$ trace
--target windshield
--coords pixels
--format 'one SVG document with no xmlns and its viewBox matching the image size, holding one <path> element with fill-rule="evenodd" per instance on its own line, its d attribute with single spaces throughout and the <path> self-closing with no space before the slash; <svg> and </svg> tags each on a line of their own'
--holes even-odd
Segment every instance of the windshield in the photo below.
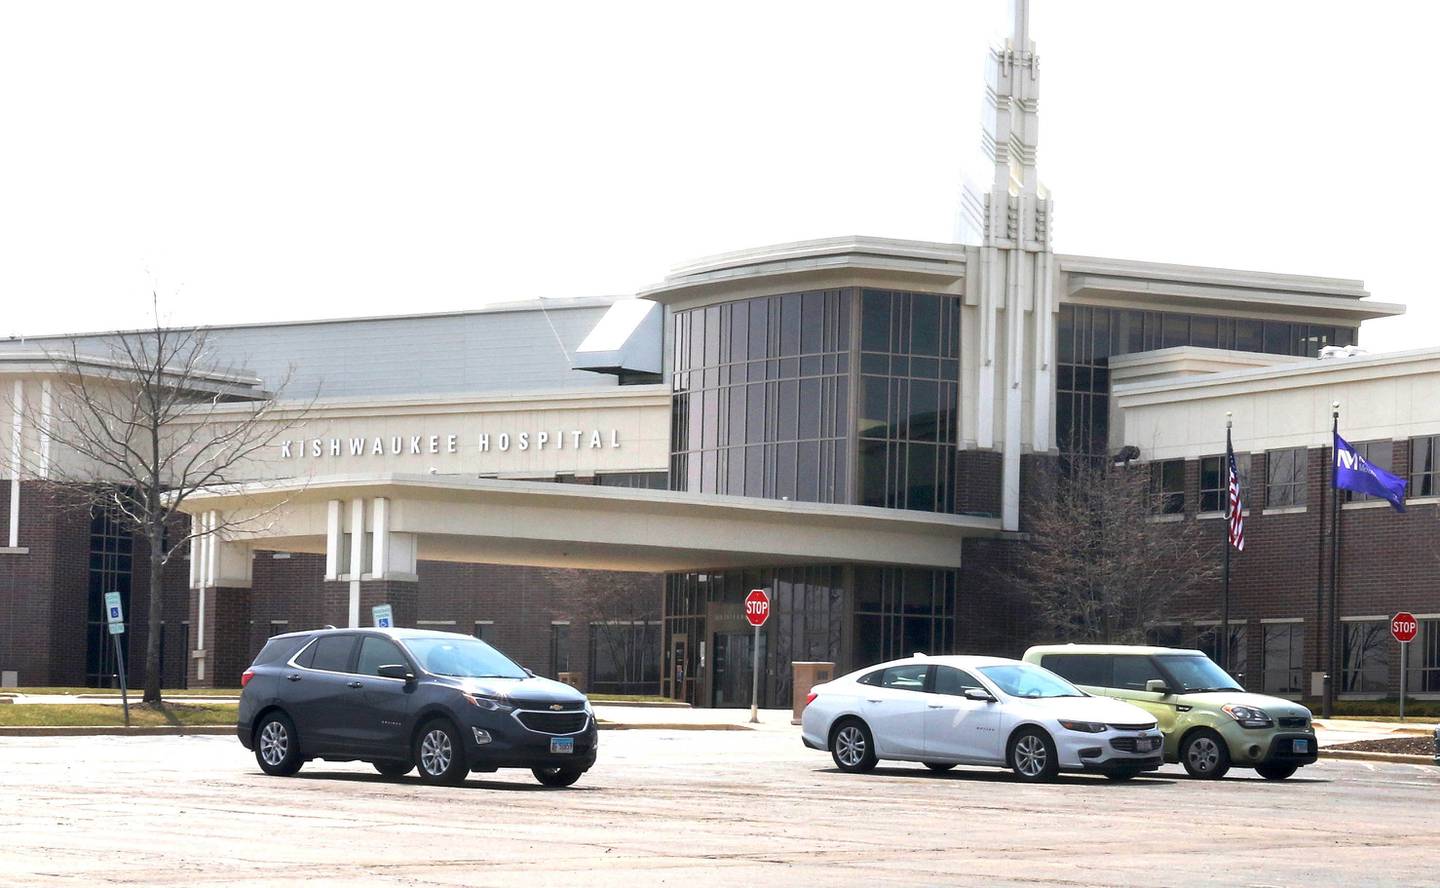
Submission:
<svg viewBox="0 0 1440 888">
<path fill-rule="evenodd" d="M 425 671 L 439 676 L 480 678 L 508 678 L 523 679 L 528 677 L 524 670 L 504 655 L 479 639 L 464 638 L 403 638 L 403 643 Z"/>
<path fill-rule="evenodd" d="M 1009 696 L 1021 698 L 1078 697 L 1086 695 L 1065 680 L 1046 669 L 1028 664 L 1012 665 L 981 667 L 980 671 Z"/>
<path fill-rule="evenodd" d="M 1162 666 L 1178 685 L 1180 690 L 1191 692 L 1233 690 L 1237 691 L 1242 690 L 1228 673 L 1206 656 L 1202 655 L 1159 655 L 1157 658 Z"/>
</svg>

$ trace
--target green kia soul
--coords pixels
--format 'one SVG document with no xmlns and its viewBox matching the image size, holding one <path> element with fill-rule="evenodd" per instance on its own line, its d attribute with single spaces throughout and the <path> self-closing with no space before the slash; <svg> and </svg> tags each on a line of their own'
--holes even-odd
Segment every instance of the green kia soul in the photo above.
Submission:
<svg viewBox="0 0 1440 888">
<path fill-rule="evenodd" d="M 1309 710 L 1296 702 L 1245 692 L 1230 675 L 1200 651 L 1140 646 L 1067 644 L 1030 647 L 1023 659 L 1059 674 L 1087 692 L 1122 699 L 1154 714 L 1165 737 L 1165 761 L 1180 762 L 1193 777 L 1219 779 L 1233 766 L 1254 768 L 1264 778 L 1278 780 L 1290 777 L 1301 766 L 1316 762 L 1317 748 Z"/>
</svg>

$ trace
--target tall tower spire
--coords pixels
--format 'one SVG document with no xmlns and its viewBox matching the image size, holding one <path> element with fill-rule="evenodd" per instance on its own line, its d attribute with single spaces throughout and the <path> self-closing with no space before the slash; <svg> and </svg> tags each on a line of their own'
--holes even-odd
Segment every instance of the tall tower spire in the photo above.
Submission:
<svg viewBox="0 0 1440 888">
<path fill-rule="evenodd" d="M 1007 35 L 993 45 L 988 58 L 982 147 L 994 170 L 987 190 L 967 181 L 961 200 L 960 239 L 975 245 L 978 299 L 980 368 L 977 406 L 976 447 L 1002 450 L 1002 524 L 1006 530 L 1018 530 L 1021 457 L 1023 451 L 1046 453 L 1052 450 L 1054 317 L 1056 310 L 1054 262 L 1050 244 L 1051 200 L 1038 179 L 1036 164 L 1038 135 L 1039 60 L 1031 37 L 1029 0 L 1010 0 Z"/>
</svg>

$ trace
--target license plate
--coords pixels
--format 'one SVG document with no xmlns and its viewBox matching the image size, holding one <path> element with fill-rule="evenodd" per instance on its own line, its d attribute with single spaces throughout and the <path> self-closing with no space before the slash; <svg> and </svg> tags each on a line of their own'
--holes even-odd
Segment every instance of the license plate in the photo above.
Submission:
<svg viewBox="0 0 1440 888">
<path fill-rule="evenodd" d="M 1309 743 L 1308 739 L 1297 739 L 1293 741 L 1293 751 L 1297 754 L 1308 754 L 1309 748 Z"/>
<path fill-rule="evenodd" d="M 550 752 L 556 754 L 572 754 L 574 749 L 574 738 L 552 738 L 550 741 Z"/>
<path fill-rule="evenodd" d="M 1137 743 L 1137 750 L 1142 751 L 1152 751 L 1160 746 L 1161 742 L 1159 738 L 1141 738 Z"/>
</svg>

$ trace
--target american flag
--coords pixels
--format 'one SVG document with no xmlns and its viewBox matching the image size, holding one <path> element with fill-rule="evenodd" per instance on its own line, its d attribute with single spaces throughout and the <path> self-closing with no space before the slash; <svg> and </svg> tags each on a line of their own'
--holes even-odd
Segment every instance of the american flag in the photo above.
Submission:
<svg viewBox="0 0 1440 888">
<path fill-rule="evenodd" d="M 1228 493 L 1227 511 L 1229 544 L 1234 546 L 1237 550 L 1244 551 L 1244 532 L 1243 509 L 1240 490 L 1240 484 L 1234 452 L 1227 435 Z"/>
</svg>

